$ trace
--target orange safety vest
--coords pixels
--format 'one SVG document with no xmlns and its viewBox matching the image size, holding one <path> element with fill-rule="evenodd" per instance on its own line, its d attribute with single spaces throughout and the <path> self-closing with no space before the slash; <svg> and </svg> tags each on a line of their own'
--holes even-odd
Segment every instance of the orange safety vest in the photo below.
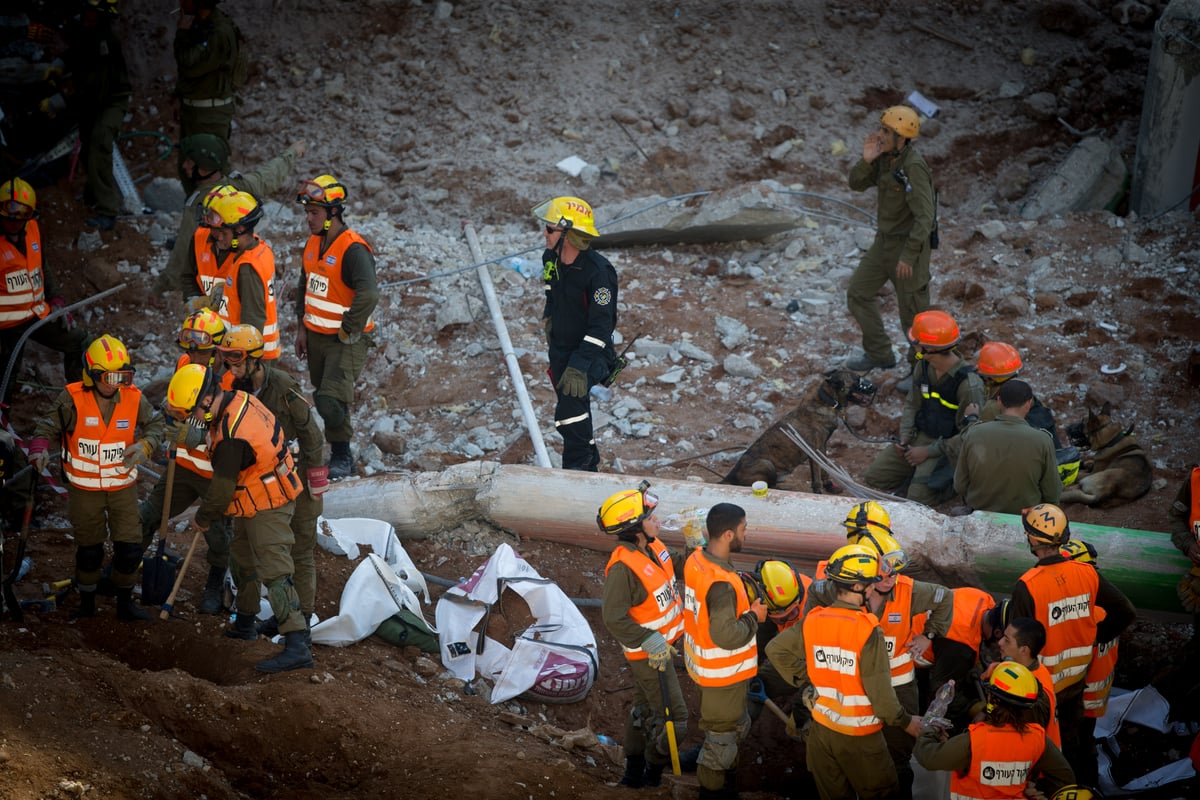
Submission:
<svg viewBox="0 0 1200 800">
<path fill-rule="evenodd" d="M 1104 716 L 1113 684 L 1116 663 L 1117 663 L 1120 638 L 1118 637 L 1108 642 L 1095 645 L 1093 657 L 1086 674 L 1083 698 L 1085 716 L 1097 719 Z"/>
<path fill-rule="evenodd" d="M 1060 693 L 1066 688 L 1084 680 L 1096 638 L 1097 624 L 1102 617 L 1094 603 L 1099 584 L 1097 572 L 1092 566 L 1072 561 L 1031 567 L 1021 578 L 1033 600 L 1037 619 L 1045 626 L 1047 639 L 1039 657 L 1054 678 L 1055 691 Z"/>
<path fill-rule="evenodd" d="M 1030 723 L 1023 732 L 1009 726 L 999 727 L 980 722 L 970 725 L 968 730 L 971 747 L 971 765 L 965 773 L 956 770 L 951 773 L 950 800 L 996 800 L 1000 798 L 1023 798 L 1025 786 L 1033 767 L 1040 759 L 1045 749 L 1046 736 L 1043 727 Z"/>
<path fill-rule="evenodd" d="M 342 260 L 347 249 L 355 243 L 371 249 L 365 240 L 353 230 L 343 229 L 323 254 L 319 253 L 323 236 L 310 236 L 303 254 L 303 267 L 305 275 L 305 302 L 303 320 L 305 327 L 317 333 L 335 334 L 341 326 L 343 317 L 349 310 L 356 292 L 342 281 Z M 369 318 L 364 330 L 370 332 L 374 327 L 374 320 Z"/>
<path fill-rule="evenodd" d="M 215 283 L 222 282 L 226 286 L 219 308 L 215 310 L 227 327 L 242 323 L 240 298 L 237 293 L 237 280 L 238 268 L 243 264 L 249 265 L 258 275 L 266 291 L 265 306 L 266 318 L 261 332 L 264 342 L 264 359 L 277 359 L 280 355 L 280 334 L 274 290 L 275 258 L 270 246 L 256 235 L 252 236 L 256 245 L 250 248 L 231 251 L 219 265 L 209 242 L 209 229 L 201 227 L 194 234 L 194 249 L 197 266 L 196 282 L 203 293 L 208 294 Z"/>
<path fill-rule="evenodd" d="M 685 664 L 692 679 L 701 687 L 721 687 L 751 679 L 757 674 L 757 646 L 755 637 L 751 636 L 745 644 L 731 650 L 720 647 L 712 641 L 707 597 L 710 589 L 717 583 L 726 582 L 734 589 L 737 599 L 735 615 L 740 616 L 749 610 L 750 604 L 741 578 L 734 572 L 712 562 L 703 549 L 696 549 L 685 563 L 685 593 L 683 605 Z"/>
<path fill-rule="evenodd" d="M 32 319 L 45 317 L 50 311 L 45 301 L 40 229 L 36 220 L 29 220 L 25 227 L 25 252 L 20 251 L 6 236 L 0 235 L 0 274 L 3 278 L 3 283 L 0 287 L 0 329 L 14 327 Z"/>
<path fill-rule="evenodd" d="M 1039 663 L 1036 669 L 1032 670 L 1032 674 L 1037 679 L 1048 696 L 1049 702 L 1049 721 L 1045 727 L 1046 736 L 1057 746 L 1061 747 L 1061 731 L 1057 714 L 1058 705 L 1052 675 L 1044 664 Z"/>
<path fill-rule="evenodd" d="M 866 693 L 861 672 L 861 655 L 863 647 L 879 622 L 868 610 L 831 607 L 816 607 L 803 620 L 803 634 L 805 645 L 808 676 L 817 693 L 817 698 L 811 714 L 816 722 L 834 731 L 851 736 L 866 736 L 882 729 L 883 722 L 878 718 Z"/>
<path fill-rule="evenodd" d="M 94 390 L 84 386 L 82 382 L 67 384 L 66 390 L 71 394 L 76 413 L 76 421 L 73 431 L 63 431 L 63 446 L 61 461 L 67 481 L 76 488 L 91 491 L 110 491 L 124 488 L 136 484 L 138 472 L 136 467 L 127 471 L 122 462 L 125 449 L 136 441 L 135 433 L 142 394 L 136 387 L 123 387 L 118 390 L 116 405 L 108 422 L 104 422 Z"/>
<path fill-rule="evenodd" d="M 783 623 L 772 620 L 780 633 L 802 622 L 802 612 L 806 604 L 808 592 L 814 580 L 803 574 L 795 573 L 800 585 L 800 591 L 795 602 L 800 611 L 794 618 Z"/>
<path fill-rule="evenodd" d="M 883 607 L 879 616 L 879 625 L 884 635 L 891 672 L 891 682 L 894 687 L 907 684 L 915 679 L 915 662 L 906 645 L 914 633 L 913 618 L 911 614 L 913 579 L 900 574 L 895 583 L 890 598 Z"/>
<path fill-rule="evenodd" d="M 643 550 L 618 547 L 614 550 L 605 569 L 606 576 L 613 565 L 619 562 L 625 565 L 638 579 L 646 590 L 647 599 L 630 609 L 630 617 L 643 628 L 660 633 L 668 643 L 674 642 L 683 632 L 682 604 L 675 586 L 674 568 L 671 557 L 666 547 L 657 539 L 648 542 L 647 546 L 654 556 L 652 560 Z M 632 661 L 648 659 L 648 654 L 641 647 L 629 648 L 621 644 L 626 658 Z"/>
<path fill-rule="evenodd" d="M 1190 477 L 1190 489 L 1191 505 L 1189 517 L 1189 528 L 1194 534 L 1197 530 L 1197 523 L 1200 522 L 1200 467 L 1194 467 L 1191 472 Z"/>
<path fill-rule="evenodd" d="M 254 454 L 254 462 L 239 472 L 234 496 L 224 515 L 238 517 L 253 517 L 258 512 L 280 507 L 295 499 L 303 488 L 299 478 L 281 426 L 275 418 L 258 399 L 245 392 L 235 392 L 210 431 L 213 451 L 225 439 L 239 439 L 250 445 Z"/>
</svg>

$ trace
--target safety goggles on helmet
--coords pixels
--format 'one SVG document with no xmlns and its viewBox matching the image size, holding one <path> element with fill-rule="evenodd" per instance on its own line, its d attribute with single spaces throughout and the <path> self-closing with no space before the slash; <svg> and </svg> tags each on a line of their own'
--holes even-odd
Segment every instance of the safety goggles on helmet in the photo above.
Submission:
<svg viewBox="0 0 1200 800">
<path fill-rule="evenodd" d="M 33 219 L 36 213 L 34 208 L 26 204 L 14 199 L 9 199 L 0 203 L 0 216 L 21 221 L 27 221 Z"/>
<path fill-rule="evenodd" d="M 774 623 L 781 628 L 798 619 L 802 610 L 799 603 L 794 603 L 791 607 L 781 612 L 774 612 L 768 611 L 767 616 Z"/>
<path fill-rule="evenodd" d="M 221 346 L 217 348 L 218 352 L 226 365 L 239 365 L 246 361 L 248 357 L 248 353 L 245 349 L 237 348 L 229 348 Z"/>
<path fill-rule="evenodd" d="M 648 481 L 644 480 L 639 483 L 637 490 L 628 490 L 614 494 L 603 503 L 598 511 L 596 519 L 598 527 L 603 533 L 621 536 L 641 531 L 642 522 L 653 513 L 659 502 L 658 497 L 648 491 L 650 485 Z"/>
<path fill-rule="evenodd" d="M 179 346 L 186 350 L 201 349 L 209 349 L 213 346 L 214 342 L 212 334 L 207 331 L 193 328 L 184 328 L 179 331 L 178 340 Z"/>
<path fill-rule="evenodd" d="M 880 556 L 880 573 L 886 577 L 901 573 L 908 563 L 907 557 L 905 551 L 901 549 L 889 552 Z"/>
<path fill-rule="evenodd" d="M 108 372 L 93 372 L 93 380 L 98 383 L 102 383 L 113 386 L 128 387 L 133 385 L 134 370 L 131 369 L 127 370 L 120 370 Z"/>
<path fill-rule="evenodd" d="M 203 211 L 201 215 L 200 223 L 203 227 L 212 228 L 221 228 L 226 226 L 225 221 L 219 212 L 211 208 Z"/>
<path fill-rule="evenodd" d="M 305 198 L 312 201 L 320 203 L 325 202 L 325 188 L 310 180 L 305 180 L 300 182 L 297 192 L 298 197 Z"/>
</svg>

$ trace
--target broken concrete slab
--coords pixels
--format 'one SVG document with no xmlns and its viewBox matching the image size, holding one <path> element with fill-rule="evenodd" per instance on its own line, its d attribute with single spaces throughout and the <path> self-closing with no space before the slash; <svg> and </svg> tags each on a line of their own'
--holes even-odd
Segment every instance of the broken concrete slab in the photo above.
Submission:
<svg viewBox="0 0 1200 800">
<path fill-rule="evenodd" d="M 1129 173 L 1116 145 L 1098 136 L 1083 139 L 1072 148 L 1066 158 L 1036 190 L 1023 206 L 1020 213 L 1022 218 L 1031 219 L 1072 211 L 1113 210 L 1126 190 Z"/>
</svg>

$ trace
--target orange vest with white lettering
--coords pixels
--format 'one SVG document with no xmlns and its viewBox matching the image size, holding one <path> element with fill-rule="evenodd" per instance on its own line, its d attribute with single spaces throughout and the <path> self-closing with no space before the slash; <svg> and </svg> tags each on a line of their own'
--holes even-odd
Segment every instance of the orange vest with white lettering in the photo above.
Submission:
<svg viewBox="0 0 1200 800">
<path fill-rule="evenodd" d="M 618 546 L 613 552 L 605 569 L 605 576 L 615 563 L 622 563 L 636 576 L 646 590 L 647 599 L 629 610 L 630 617 L 643 628 L 660 633 L 668 643 L 673 643 L 683 632 L 682 604 L 675 587 L 675 574 L 671 556 L 664 545 L 656 539 L 648 542 L 647 547 L 654 556 L 653 560 L 642 550 Z M 632 661 L 648 659 L 648 655 L 643 648 L 629 648 L 622 645 L 626 658 Z"/>
<path fill-rule="evenodd" d="M 1037 679 L 1048 696 L 1049 704 L 1049 720 L 1045 727 L 1046 736 L 1056 745 L 1062 748 L 1061 731 L 1057 715 L 1058 701 L 1054 689 L 1053 679 L 1049 671 L 1044 665 L 1039 663 L 1036 669 L 1031 671 L 1032 675 Z"/>
<path fill-rule="evenodd" d="M 912 601 L 913 579 L 900 574 L 895 582 L 890 599 L 884 604 L 878 617 L 880 626 L 886 643 L 891 673 L 891 682 L 894 687 L 904 685 L 915 679 L 915 665 L 913 657 L 906 646 L 913 634 Z"/>
<path fill-rule="evenodd" d="M 341 231 L 322 255 L 320 249 L 324 236 L 311 236 L 306 245 L 303 256 L 303 267 L 305 275 L 305 301 L 303 323 L 308 330 L 325 334 L 336 334 L 341 326 L 343 316 L 349 311 L 355 295 L 355 291 L 342 281 L 342 260 L 347 249 L 354 244 L 360 244 L 370 250 L 370 246 L 359 234 L 347 228 Z M 374 319 L 369 319 L 363 331 L 371 331 L 374 327 Z"/>
<path fill-rule="evenodd" d="M 0 286 L 0 329 L 12 328 L 30 320 L 44 317 L 50 312 L 45 300 L 40 229 L 36 220 L 29 220 L 25 227 L 25 252 L 20 251 L 6 236 L 0 235 L 0 276 L 3 282 Z"/>
<path fill-rule="evenodd" d="M 818 695 L 812 713 L 814 721 L 834 731 L 851 736 L 867 736 L 882 729 L 882 721 L 877 717 L 866 693 L 861 671 L 861 653 L 866 642 L 879 623 L 874 615 L 863 609 L 854 610 L 834 607 L 816 607 L 802 621 L 808 676 Z"/>
<path fill-rule="evenodd" d="M 243 322 L 241 312 L 241 300 L 238 295 L 237 282 L 238 269 L 243 264 L 250 266 L 257 274 L 266 292 L 264 300 L 265 320 L 261 333 L 264 341 L 264 359 L 277 359 L 280 355 L 280 333 L 277 317 L 276 299 L 274 293 L 275 258 L 271 247 L 256 235 L 252 235 L 254 246 L 229 252 L 219 265 L 209 242 L 209 229 L 200 226 L 194 236 L 194 248 L 197 269 L 196 282 L 203 293 L 208 294 L 216 282 L 224 283 L 224 294 L 216 312 L 228 328 Z"/>
<path fill-rule="evenodd" d="M 125 449 L 136 441 L 135 433 L 142 394 L 136 387 L 121 387 L 118 391 L 116 404 L 108 423 L 104 421 L 93 389 L 76 382 L 67 385 L 66 389 L 72 397 L 76 413 L 76 422 L 73 430 L 65 433 L 61 461 L 66 478 L 72 487 L 89 491 L 112 491 L 135 485 L 138 472 L 136 467 L 126 470 L 122 462 Z"/>
<path fill-rule="evenodd" d="M 239 472 L 234 497 L 224 514 L 236 517 L 254 517 L 258 512 L 280 507 L 295 499 L 303 488 L 296 472 L 294 462 L 281 427 L 275 418 L 258 399 L 245 392 L 235 392 L 210 429 L 211 453 L 225 439 L 238 439 L 247 443 L 253 450 L 254 462 Z"/>
<path fill-rule="evenodd" d="M 1099 584 L 1098 572 L 1089 565 L 1070 561 L 1032 567 L 1021 578 L 1034 602 L 1036 619 L 1045 626 L 1047 639 L 1039 657 L 1053 677 L 1056 692 L 1061 693 L 1064 689 L 1084 680 L 1092 656 L 1098 622 L 1102 617 L 1094 603 Z"/>
<path fill-rule="evenodd" d="M 1001 798 L 1023 798 L 1027 780 L 1033 777 L 1030 773 L 1044 752 L 1046 737 L 1044 729 L 1040 725 L 1028 724 L 1023 732 L 1009 726 L 999 727 L 980 722 L 971 725 L 968 730 L 971 747 L 971 765 L 964 774 L 956 770 L 951 773 L 950 796 L 953 800 L 997 800 Z"/>
<path fill-rule="evenodd" d="M 944 638 L 970 647 L 977 658 L 981 641 L 981 625 L 983 617 L 995 604 L 995 600 L 988 592 L 972 587 L 960 587 L 951 590 L 953 599 L 951 624 Z M 917 657 L 917 666 L 926 667 L 931 666 L 935 659 L 932 643 L 924 653 Z M 928 618 L 928 612 L 913 617 L 913 634 L 924 633 L 924 626 Z"/>
<path fill-rule="evenodd" d="M 729 583 L 737 597 L 735 616 L 740 616 L 749 610 L 750 604 L 742 580 L 736 573 L 711 561 L 703 549 L 696 549 L 685 563 L 685 592 L 683 608 L 684 628 L 684 659 L 690 676 L 700 687 L 719 687 L 749 680 L 757 674 L 757 641 L 752 635 L 746 643 L 733 649 L 721 648 L 713 642 L 707 600 L 710 588 L 720 582 Z"/>
<path fill-rule="evenodd" d="M 1085 677 L 1085 685 L 1083 697 L 1085 716 L 1097 719 L 1104 716 L 1113 684 L 1116 663 L 1117 663 L 1120 638 L 1118 637 L 1108 642 L 1095 645 L 1092 659 Z"/>
</svg>

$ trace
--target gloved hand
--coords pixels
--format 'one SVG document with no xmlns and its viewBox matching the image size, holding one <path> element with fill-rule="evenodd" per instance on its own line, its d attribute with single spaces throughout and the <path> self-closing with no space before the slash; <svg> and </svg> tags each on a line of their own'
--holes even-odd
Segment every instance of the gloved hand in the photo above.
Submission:
<svg viewBox="0 0 1200 800">
<path fill-rule="evenodd" d="M 207 295 L 201 295 L 189 298 L 185 302 L 185 311 L 188 315 L 204 309 L 218 310 L 222 303 L 225 285 L 221 282 L 215 282 L 210 289 Z"/>
<path fill-rule="evenodd" d="M 1177 587 L 1177 592 L 1183 607 L 1188 612 L 1195 613 L 1200 612 L 1200 566 L 1193 566 L 1188 572 L 1184 574 Z"/>
<path fill-rule="evenodd" d="M 339 327 L 337 336 L 338 335 L 339 342 L 345 345 L 351 345 L 356 343 L 363 337 L 361 332 L 350 334 L 343 328 Z"/>
<path fill-rule="evenodd" d="M 329 486 L 328 474 L 330 469 L 326 466 L 312 467 L 306 470 L 306 476 L 309 494 L 315 499 L 328 490 Z"/>
<path fill-rule="evenodd" d="M 203 295 L 200 295 L 188 298 L 184 301 L 184 313 L 186 317 L 196 312 L 209 307 L 209 301 L 207 296 Z"/>
<path fill-rule="evenodd" d="M 61 296 L 56 296 L 49 299 L 49 305 L 52 311 L 57 311 L 63 308 L 67 305 L 65 299 Z M 71 328 L 75 328 L 75 322 L 72 314 L 66 312 L 62 318 L 66 327 Z"/>
<path fill-rule="evenodd" d="M 583 371 L 573 367 L 567 367 L 563 374 L 556 385 L 564 394 L 569 397 L 582 398 L 586 396 L 588 391 L 588 384 L 587 377 Z"/>
<path fill-rule="evenodd" d="M 122 457 L 122 463 L 126 471 L 128 471 L 141 464 L 149 460 L 152 452 L 150 444 L 145 439 L 141 439 L 128 446 L 125 450 Z"/>
<path fill-rule="evenodd" d="M 34 438 L 30 443 L 28 453 L 29 462 L 38 473 L 45 471 L 49 463 L 50 456 L 49 449 L 49 440 L 45 438 Z"/>
<path fill-rule="evenodd" d="M 642 644 L 642 649 L 647 652 L 649 665 L 656 670 L 665 671 L 669 668 L 673 656 L 677 654 L 677 650 L 667 642 L 660 632 L 654 631 Z"/>
<path fill-rule="evenodd" d="M 802 703 L 807 710 L 811 711 L 815 705 L 818 698 L 818 693 L 816 687 L 810 684 L 804 690 L 802 694 Z"/>
</svg>

